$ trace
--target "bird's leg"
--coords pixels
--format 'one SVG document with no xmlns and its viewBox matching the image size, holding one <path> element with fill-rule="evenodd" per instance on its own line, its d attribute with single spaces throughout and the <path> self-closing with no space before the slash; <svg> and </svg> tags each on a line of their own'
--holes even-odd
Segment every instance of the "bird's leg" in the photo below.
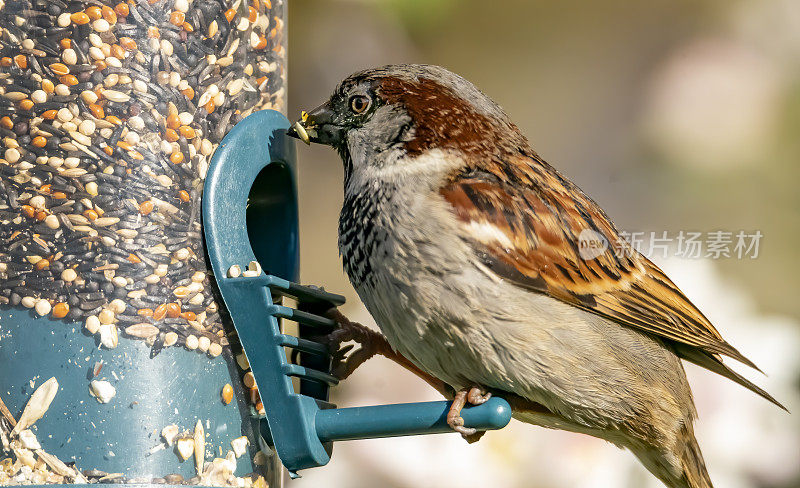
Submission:
<svg viewBox="0 0 800 488">
<path fill-rule="evenodd" d="M 328 346 L 333 353 L 333 374 L 340 379 L 344 379 L 354 372 L 356 368 L 375 355 L 379 354 L 393 361 L 418 376 L 439 392 L 446 397 L 451 397 L 453 390 L 444 382 L 426 373 L 417 367 L 409 360 L 394 350 L 383 335 L 360 324 L 349 320 L 334 307 L 325 313 L 327 317 L 335 321 L 339 326 L 327 336 Z M 341 348 L 341 344 L 350 341 L 354 341 L 361 345 L 359 349 L 352 352 L 345 358 L 351 347 Z"/>
<path fill-rule="evenodd" d="M 447 414 L 448 425 L 460 434 L 470 443 L 476 442 L 484 435 L 484 431 L 464 427 L 460 413 L 465 404 L 478 405 L 486 402 L 492 394 L 476 387 L 461 390 L 455 393 L 449 385 L 425 372 L 420 369 L 404 356 L 394 350 L 383 335 L 360 324 L 349 320 L 334 307 L 326 312 L 325 316 L 335 321 L 339 326 L 327 336 L 328 345 L 333 354 L 333 374 L 340 379 L 344 379 L 354 372 L 356 368 L 378 353 L 393 361 L 419 377 L 447 398 L 455 398 Z M 351 353 L 352 346 L 341 348 L 342 343 L 354 340 L 361 346 Z"/>
<path fill-rule="evenodd" d="M 468 403 L 474 405 L 479 405 L 486 402 L 491 396 L 491 393 L 482 391 L 479 387 L 463 388 L 457 392 L 446 417 L 448 425 L 454 430 L 459 433 L 470 443 L 476 442 L 486 432 L 479 432 L 473 428 L 468 428 L 464 426 L 464 421 L 460 414 L 464 406 Z"/>
</svg>

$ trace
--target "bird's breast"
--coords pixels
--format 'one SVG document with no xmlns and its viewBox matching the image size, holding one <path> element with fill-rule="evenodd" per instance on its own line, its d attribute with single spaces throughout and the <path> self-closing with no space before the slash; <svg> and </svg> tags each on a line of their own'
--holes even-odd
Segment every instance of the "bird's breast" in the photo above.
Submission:
<svg viewBox="0 0 800 488">
<path fill-rule="evenodd" d="M 379 193 L 365 193 L 347 194 L 340 214 L 339 225 L 339 249 L 345 271 L 356 289 L 369 284 L 374 278 L 373 273 L 375 269 L 377 256 L 385 251 L 380 250 L 385 246 L 387 238 L 381 215 L 381 206 L 385 203 L 375 200 L 381 197 Z"/>
<path fill-rule="evenodd" d="M 418 195 L 404 195 L 402 191 L 393 191 L 391 195 L 363 190 L 346 195 L 339 221 L 339 246 L 345 270 L 359 296 L 393 347 L 430 372 L 431 359 L 440 356 L 441 348 L 455 343 L 451 335 L 455 333 L 447 321 L 436 320 L 435 316 L 443 302 L 448 304 L 448 317 L 464 317 L 474 304 L 459 290 L 454 290 L 452 278 L 470 268 L 472 259 L 467 253 L 467 248 L 448 225 L 453 219 L 431 199 Z"/>
</svg>

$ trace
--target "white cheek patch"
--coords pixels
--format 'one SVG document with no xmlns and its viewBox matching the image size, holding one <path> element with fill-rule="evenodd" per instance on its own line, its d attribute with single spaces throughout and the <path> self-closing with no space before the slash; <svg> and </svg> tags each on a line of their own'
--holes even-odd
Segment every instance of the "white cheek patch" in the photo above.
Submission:
<svg viewBox="0 0 800 488">
<path fill-rule="evenodd" d="M 368 165 L 362 170 L 373 176 L 384 179 L 388 177 L 399 177 L 417 175 L 437 175 L 448 171 L 454 168 L 462 166 L 462 159 L 454 154 L 437 149 L 433 149 L 413 158 L 408 158 L 400 151 L 396 151 L 387 156 L 385 164 L 381 165 Z"/>
<path fill-rule="evenodd" d="M 496 226 L 487 222 L 471 221 L 465 225 L 466 229 L 473 238 L 485 244 L 499 244 L 507 248 L 512 247 L 512 243 L 508 236 L 500 229 Z"/>
</svg>

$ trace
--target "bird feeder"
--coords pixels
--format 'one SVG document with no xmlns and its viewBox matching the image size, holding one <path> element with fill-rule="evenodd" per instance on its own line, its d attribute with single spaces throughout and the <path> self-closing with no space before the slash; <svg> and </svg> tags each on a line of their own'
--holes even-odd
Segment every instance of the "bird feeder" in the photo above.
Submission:
<svg viewBox="0 0 800 488">
<path fill-rule="evenodd" d="M 282 473 L 276 457 L 260 441 L 258 416 L 264 401 L 258 394 L 207 264 L 201 224 L 202 189 L 212 154 L 230 128 L 259 109 L 285 109 L 285 4 L 283 0 L 0 0 L 0 401 L 0 484 L 153 483 L 230 486 L 278 485 Z M 268 183 L 273 195 L 284 195 L 284 207 L 294 200 L 292 181 L 279 175 Z M 276 218 L 265 225 L 296 236 L 296 222 Z M 281 249 L 286 268 L 296 274 L 296 248 Z"/>
<path fill-rule="evenodd" d="M 285 7 L 282 1 L 180 0 L 101 2 L 93 0 L 6 0 L 0 11 L 0 315 L 0 484 L 82 484 L 113 483 L 252 487 L 281 486 L 281 463 L 292 473 L 329 462 L 333 441 L 449 431 L 445 419 L 448 401 L 336 409 L 327 393 L 338 381 L 330 373 L 330 350 L 316 339 L 336 326 L 321 313 L 344 302 L 343 297 L 299 284 L 295 151 L 285 132 Z M 508 404 L 499 398 L 463 411 L 466 425 L 481 429 L 500 428 L 511 419 Z M 299 324 L 298 334 L 289 335 L 285 322 Z"/>
</svg>

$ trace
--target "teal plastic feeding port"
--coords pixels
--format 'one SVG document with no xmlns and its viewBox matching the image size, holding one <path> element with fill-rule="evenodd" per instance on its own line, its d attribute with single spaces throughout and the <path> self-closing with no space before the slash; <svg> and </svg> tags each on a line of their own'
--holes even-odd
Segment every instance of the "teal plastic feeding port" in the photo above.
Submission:
<svg viewBox="0 0 800 488">
<path fill-rule="evenodd" d="M 252 114 L 234 127 L 224 139 L 212 158 L 206 177 L 203 204 L 204 231 L 209 258 L 218 286 L 248 360 L 266 412 L 260 428 L 263 439 L 275 449 L 281 461 L 293 477 L 298 470 L 325 465 L 330 461 L 332 441 L 452 432 L 445 419 L 450 402 L 442 401 L 345 408 L 338 408 L 328 401 L 328 389 L 339 381 L 329 373 L 330 353 L 325 345 L 312 339 L 329 332 L 337 324 L 320 314 L 327 309 L 344 303 L 344 297 L 298 283 L 298 243 L 294 140 L 285 135 L 290 123 L 280 112 L 266 110 Z M 483 405 L 465 408 L 462 413 L 466 426 L 481 430 L 500 429 L 511 420 L 511 408 L 504 399 L 493 397 Z M 284 334 L 281 319 L 297 322 L 300 326 L 300 337 Z M 281 297 L 293 297 L 299 305 L 297 309 L 281 305 Z M 296 392 L 292 377 L 299 378 L 300 387 Z M 300 353 L 287 355 L 287 348 Z"/>
</svg>

